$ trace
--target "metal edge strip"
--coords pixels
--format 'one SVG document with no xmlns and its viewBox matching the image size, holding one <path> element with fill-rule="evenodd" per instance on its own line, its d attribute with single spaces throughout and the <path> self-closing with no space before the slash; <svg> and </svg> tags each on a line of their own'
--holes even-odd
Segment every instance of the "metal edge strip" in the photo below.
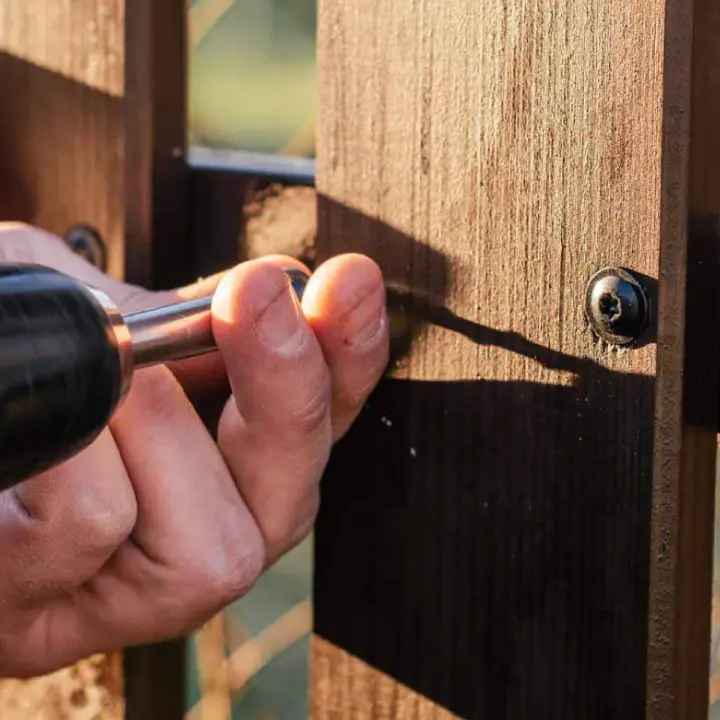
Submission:
<svg viewBox="0 0 720 720">
<path fill-rule="evenodd" d="M 203 170 L 222 171 L 248 175 L 261 176 L 280 179 L 299 184 L 314 186 L 315 182 L 315 159 L 244 151 L 240 150 L 217 149 L 200 146 L 190 146 L 187 151 L 187 164 L 194 170 Z"/>
</svg>

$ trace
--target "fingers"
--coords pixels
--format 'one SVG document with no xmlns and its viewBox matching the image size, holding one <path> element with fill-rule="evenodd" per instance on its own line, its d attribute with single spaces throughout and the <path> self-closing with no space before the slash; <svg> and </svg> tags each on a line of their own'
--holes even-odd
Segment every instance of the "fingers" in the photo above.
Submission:
<svg viewBox="0 0 720 720">
<path fill-rule="evenodd" d="M 301 540 L 312 526 L 318 506 L 318 482 L 328 457 L 332 440 L 330 374 L 318 342 L 303 314 L 285 273 L 271 261 L 252 261 L 239 266 L 224 278 L 215 295 L 213 306 L 213 328 L 234 395 L 226 406 L 219 424 L 218 443 L 239 487 L 263 534 L 269 564 Z"/>
<path fill-rule="evenodd" d="M 333 390 L 332 412 L 334 440 L 346 433 L 368 396 L 379 380 L 388 362 L 389 344 L 384 282 L 381 271 L 373 261 L 364 256 L 349 254 L 329 260 L 319 268 L 310 280 L 303 297 L 303 309 L 319 341 L 332 374 Z"/>
<path fill-rule="evenodd" d="M 220 410 L 229 393 L 225 366 L 222 356 L 217 353 L 210 354 L 167 363 L 169 367 L 178 379 L 187 393 L 197 402 L 203 402 L 203 408 L 209 408 L 211 415 L 213 407 L 219 405 Z M 176 302 L 204 297 L 214 293 L 229 271 L 224 271 L 195 283 L 175 290 L 166 302 Z M 292 258 L 280 255 L 269 255 L 256 261 L 266 263 L 282 269 L 297 269 L 309 276 L 311 272 L 302 263 Z"/>
<path fill-rule="evenodd" d="M 8 596 L 13 601 L 31 604 L 60 597 L 86 582 L 95 575 L 120 544 L 124 542 L 134 526 L 137 509 L 134 493 L 122 460 L 109 431 L 104 431 L 92 445 L 70 460 L 0 495 L 0 544 L 3 548 L 3 560 L 0 564 L 0 584 L 3 598 L 8 599 L 7 589 L 14 589 Z"/>
<path fill-rule="evenodd" d="M 110 426 L 133 485 L 138 504 L 137 521 L 129 542 L 117 555 L 107 573 L 98 575 L 91 588 L 93 595 L 107 596 L 121 613 L 121 621 L 113 628 L 117 635 L 106 637 L 108 643 L 124 642 L 128 636 L 144 643 L 168 634 L 184 632 L 189 624 L 198 623 L 249 590 L 261 571 L 265 560 L 262 537 L 252 516 L 239 493 L 220 453 L 180 386 L 167 368 L 157 367 L 138 372 L 129 395 Z M 101 615 L 96 619 L 98 635 L 113 629 L 112 623 Z"/>
</svg>

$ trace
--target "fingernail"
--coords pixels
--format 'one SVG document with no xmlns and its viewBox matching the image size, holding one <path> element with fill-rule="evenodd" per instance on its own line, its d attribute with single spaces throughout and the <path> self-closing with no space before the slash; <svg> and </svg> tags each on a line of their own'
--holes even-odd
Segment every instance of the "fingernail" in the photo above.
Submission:
<svg viewBox="0 0 720 720">
<path fill-rule="evenodd" d="M 302 345 L 304 338 L 304 325 L 301 318 L 301 311 L 300 306 L 289 283 L 273 298 L 259 316 L 258 331 L 264 343 L 274 350 L 282 352 L 291 352 L 297 349 Z"/>
<path fill-rule="evenodd" d="M 382 330 L 386 321 L 385 293 L 383 284 L 373 288 L 347 315 L 345 321 L 345 330 L 353 345 L 364 345 L 373 340 Z"/>
</svg>

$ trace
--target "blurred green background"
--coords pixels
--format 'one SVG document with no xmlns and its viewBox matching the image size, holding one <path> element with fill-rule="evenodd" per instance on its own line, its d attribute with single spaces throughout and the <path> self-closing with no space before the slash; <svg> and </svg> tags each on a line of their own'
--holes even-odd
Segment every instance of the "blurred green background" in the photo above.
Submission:
<svg viewBox="0 0 720 720">
<path fill-rule="evenodd" d="M 316 0 L 191 0 L 189 14 L 191 50 L 189 72 L 190 143 L 217 148 L 226 148 L 309 157 L 314 156 L 314 140 L 317 99 L 316 84 Z"/>
<path fill-rule="evenodd" d="M 192 145 L 305 157 L 315 157 L 316 86 L 315 36 L 316 32 L 316 0 L 191 0 L 189 4 L 189 140 Z M 251 593 L 227 610 L 224 625 L 241 629 L 239 638 L 226 631 L 224 651 L 228 656 L 250 638 L 259 637 L 270 628 L 289 637 L 288 646 L 273 655 L 233 699 L 232 718 L 272 720 L 302 720 L 308 717 L 309 647 L 309 625 L 296 610 L 311 599 L 312 543 L 310 538 L 265 574 Z M 201 643 L 195 637 L 189 645 L 187 710 L 194 708 L 193 720 L 226 720 L 227 714 L 222 710 L 197 713 L 203 690 L 199 668 Z M 300 640 L 296 638 L 300 621 Z"/>
</svg>

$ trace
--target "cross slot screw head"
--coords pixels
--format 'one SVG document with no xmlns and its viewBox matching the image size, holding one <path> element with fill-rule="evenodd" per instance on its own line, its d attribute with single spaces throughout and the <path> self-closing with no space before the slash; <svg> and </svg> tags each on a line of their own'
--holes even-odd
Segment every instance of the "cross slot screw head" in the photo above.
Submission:
<svg viewBox="0 0 720 720">
<path fill-rule="evenodd" d="M 593 275 L 587 285 L 585 301 L 585 313 L 591 327 L 597 336 L 612 345 L 625 346 L 630 345 L 637 341 L 648 327 L 649 317 L 649 301 L 647 291 L 637 277 L 629 271 L 619 268 L 609 267 L 601 270 Z"/>
</svg>

